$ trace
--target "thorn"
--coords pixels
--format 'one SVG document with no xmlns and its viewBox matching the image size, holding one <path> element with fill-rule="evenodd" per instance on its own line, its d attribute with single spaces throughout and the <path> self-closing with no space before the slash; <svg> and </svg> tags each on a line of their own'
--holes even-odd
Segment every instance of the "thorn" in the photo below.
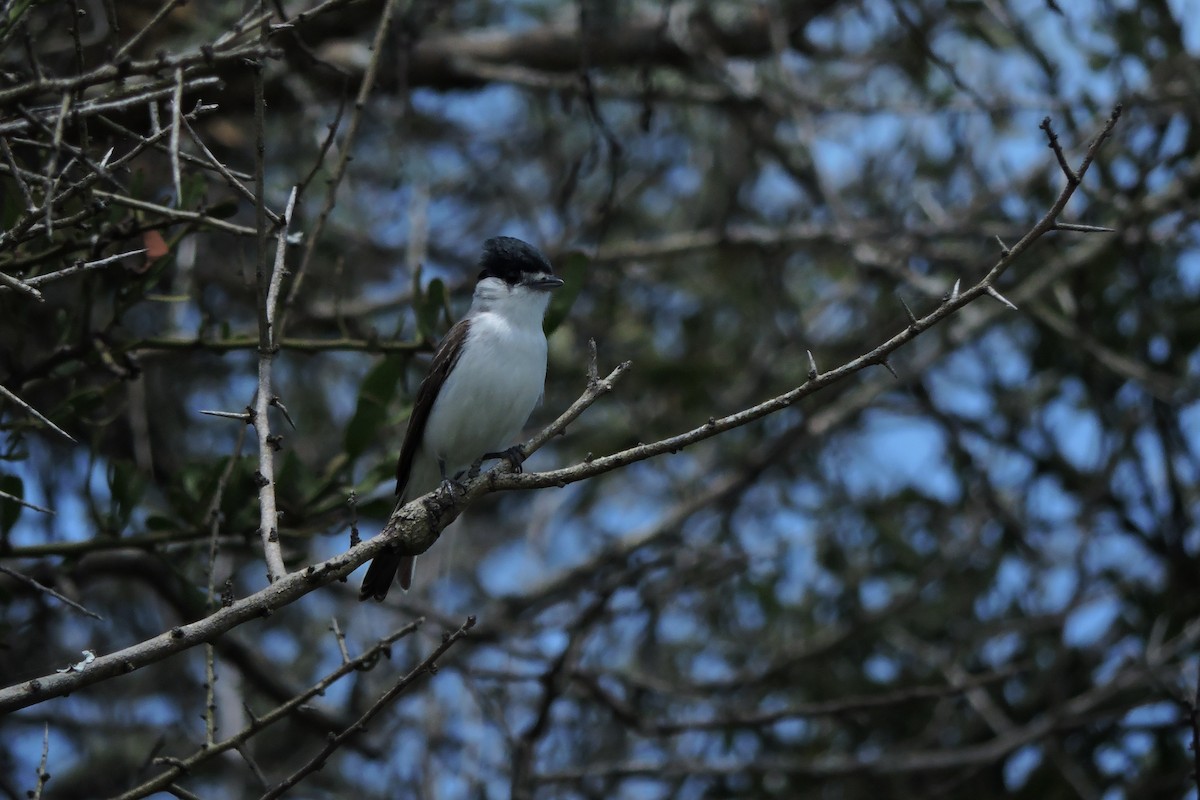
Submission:
<svg viewBox="0 0 1200 800">
<path fill-rule="evenodd" d="M 17 497 L 6 492 L 0 491 L 0 498 L 49 515 L 55 515 L 55 511 L 51 509 L 40 506 Z"/>
<path fill-rule="evenodd" d="M 286 420 L 295 432 L 296 427 L 286 407 L 278 396 L 272 396 L 269 402 L 269 404 L 279 408 Z"/>
<path fill-rule="evenodd" d="M 244 412 L 231 412 L 211 410 L 199 410 L 198 413 L 221 418 L 237 419 L 246 423 L 250 423 L 252 419 L 250 415 Z"/>
<path fill-rule="evenodd" d="M 1053 227 L 1054 230 L 1070 231 L 1088 233 L 1115 233 L 1117 229 L 1103 226 L 1096 226 L 1072 223 L 1066 223 L 1056 222 Z"/>
<path fill-rule="evenodd" d="M 806 350 L 809 364 L 808 378 L 812 380 L 816 379 L 819 374 L 818 368 L 811 350 Z"/>
<path fill-rule="evenodd" d="M 77 443 L 75 439 L 29 404 L 0 384 L 0 394 L 19 406 L 53 430 L 73 443 Z"/>
<path fill-rule="evenodd" d="M 881 358 L 878 363 L 882 366 L 897 380 L 899 380 L 899 376 L 890 364 L 889 360 L 886 358 Z"/>
<path fill-rule="evenodd" d="M 985 287 L 985 292 L 990 296 L 1013 311 L 1017 311 L 1019 309 L 1013 303 L 1006 298 L 993 287 L 989 285 Z"/>
<path fill-rule="evenodd" d="M 907 303 L 901 295 L 897 294 L 897 297 L 904 308 L 912 325 L 916 325 L 917 319 Z"/>
<path fill-rule="evenodd" d="M 1011 252 L 1009 248 L 998 234 L 996 234 L 995 238 L 1001 249 L 1002 257 L 1008 257 Z"/>
<path fill-rule="evenodd" d="M 948 302 L 954 302 L 958 300 L 960 294 L 961 278 L 955 281 L 948 298 Z"/>
</svg>

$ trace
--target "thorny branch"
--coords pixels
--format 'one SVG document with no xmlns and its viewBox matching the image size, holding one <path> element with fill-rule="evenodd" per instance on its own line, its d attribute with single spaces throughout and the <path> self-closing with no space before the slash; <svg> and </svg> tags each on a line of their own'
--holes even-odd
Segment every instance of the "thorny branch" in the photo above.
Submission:
<svg viewBox="0 0 1200 800">
<path fill-rule="evenodd" d="M 260 514 L 260 532 L 267 564 L 269 582 L 277 581 L 286 573 L 278 533 L 278 518 L 275 489 L 274 453 L 278 446 L 277 441 L 271 434 L 268 411 L 271 406 L 278 404 L 272 389 L 272 365 L 277 349 L 275 323 L 281 284 L 285 271 L 286 231 L 292 217 L 297 192 L 293 188 L 282 218 L 282 231 L 278 238 L 274 261 L 268 273 L 259 275 L 259 279 L 264 285 L 261 290 L 259 355 L 258 362 L 258 383 L 254 400 L 252 420 L 258 437 L 259 457 L 258 475 Z"/>
</svg>

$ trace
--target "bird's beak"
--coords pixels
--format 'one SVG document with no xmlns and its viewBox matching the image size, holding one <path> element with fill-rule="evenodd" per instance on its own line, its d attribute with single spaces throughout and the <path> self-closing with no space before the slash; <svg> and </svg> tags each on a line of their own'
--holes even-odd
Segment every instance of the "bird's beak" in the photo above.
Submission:
<svg viewBox="0 0 1200 800">
<path fill-rule="evenodd" d="M 556 276 L 545 276 L 529 281 L 526 285 L 534 289 L 546 291 L 556 289 L 564 285 L 564 280 Z"/>
</svg>

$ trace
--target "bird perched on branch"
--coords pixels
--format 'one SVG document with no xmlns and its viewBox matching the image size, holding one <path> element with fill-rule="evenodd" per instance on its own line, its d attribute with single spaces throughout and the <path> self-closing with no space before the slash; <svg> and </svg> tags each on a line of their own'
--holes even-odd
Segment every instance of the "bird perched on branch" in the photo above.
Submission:
<svg viewBox="0 0 1200 800">
<path fill-rule="evenodd" d="M 451 328 L 436 350 L 430 369 L 417 392 L 397 465 L 396 493 L 401 504 L 441 486 L 450 490 L 457 475 L 481 458 L 507 458 L 518 466 L 523 455 L 513 443 L 543 393 L 548 351 L 542 322 L 553 290 L 563 285 L 546 256 L 530 244 L 511 237 L 497 237 L 485 241 L 472 303 L 467 315 Z M 383 601 L 395 577 L 404 591 L 411 588 L 415 557 L 387 551 L 374 557 L 360 589 L 360 599 Z"/>
</svg>

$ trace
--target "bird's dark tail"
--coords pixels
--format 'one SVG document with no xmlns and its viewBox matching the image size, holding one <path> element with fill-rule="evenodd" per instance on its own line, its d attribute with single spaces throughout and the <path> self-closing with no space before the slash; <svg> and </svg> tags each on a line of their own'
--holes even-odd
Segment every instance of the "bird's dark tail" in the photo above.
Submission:
<svg viewBox="0 0 1200 800">
<path fill-rule="evenodd" d="M 360 602 L 369 598 L 380 602 L 384 600 L 394 579 L 398 578 L 401 589 L 407 592 L 411 588 L 416 557 L 386 551 L 376 556 L 370 565 L 361 587 L 359 598 Z"/>
</svg>

